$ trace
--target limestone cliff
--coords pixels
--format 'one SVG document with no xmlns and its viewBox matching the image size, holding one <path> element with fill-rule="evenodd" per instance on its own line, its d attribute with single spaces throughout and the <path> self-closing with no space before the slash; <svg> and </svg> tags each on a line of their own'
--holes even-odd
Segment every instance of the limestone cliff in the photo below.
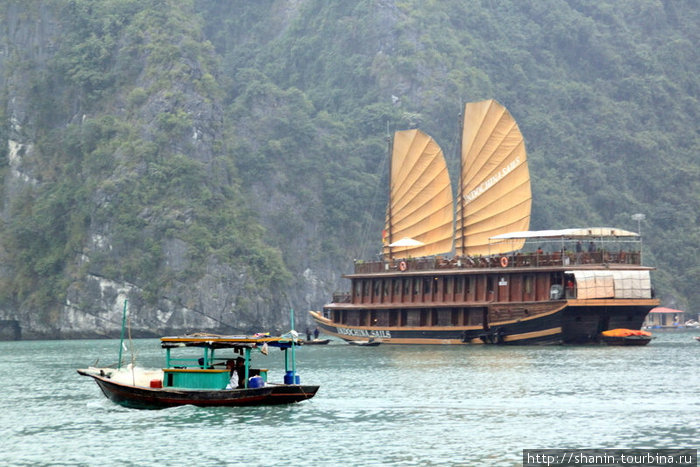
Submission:
<svg viewBox="0 0 700 467">
<path fill-rule="evenodd" d="M 129 298 L 131 331 L 137 336 L 204 330 L 219 332 L 287 330 L 290 308 L 301 304 L 298 321 L 304 323 L 306 310 L 328 293 L 306 263 L 295 279 L 281 260 L 278 247 L 267 245 L 260 220 L 250 213 L 250 200 L 235 187 L 240 183 L 225 132 L 216 55 L 203 37 L 192 5 L 175 2 L 96 2 L 38 2 L 25 5 L 18 2 L 5 7 L 2 65 L 7 113 L 7 169 L 3 172 L 5 241 L 2 253 L 4 291 L 0 319 L 19 321 L 24 338 L 117 336 L 120 330 L 122 303 Z M 48 264 L 31 257 L 31 270 L 17 274 L 25 248 L 47 256 Z"/>
</svg>

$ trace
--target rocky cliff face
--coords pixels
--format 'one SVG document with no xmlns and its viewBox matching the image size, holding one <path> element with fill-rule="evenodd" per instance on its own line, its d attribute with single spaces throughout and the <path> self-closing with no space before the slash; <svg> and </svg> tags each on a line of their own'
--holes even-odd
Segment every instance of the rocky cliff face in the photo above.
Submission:
<svg viewBox="0 0 700 467">
<path fill-rule="evenodd" d="M 319 306 L 333 288 L 332 266 L 316 269 L 312 262 L 295 262 L 293 266 L 250 265 L 250 244 L 263 239 L 241 239 L 242 245 L 224 256 L 219 252 L 231 246 L 223 243 L 213 252 L 198 245 L 202 238 L 217 234 L 207 216 L 177 197 L 191 189 L 195 198 L 204 196 L 214 212 L 237 206 L 261 208 L 261 217 L 248 220 L 254 238 L 265 221 L 275 224 L 275 215 L 266 215 L 264 202 L 251 204 L 248 196 L 230 188 L 239 183 L 225 146 L 222 94 L 217 85 L 216 57 L 202 37 L 196 20 L 186 16 L 189 10 L 164 1 L 172 17 L 158 24 L 159 9 L 134 7 L 121 18 L 103 20 L 113 38 L 101 42 L 98 76 L 83 77 L 87 70 L 77 71 L 85 57 L 68 68 L 64 62 L 71 52 L 61 40 L 75 33 L 65 19 L 67 14 L 78 18 L 96 16 L 90 11 L 70 11 L 60 1 L 5 6 L 3 52 L 0 62 L 7 117 L 7 156 L 3 187 L 3 220 L 13 222 L 21 202 L 32 210 L 60 183 L 63 170 L 87 191 L 84 225 L 65 225 L 63 232 L 79 229 L 80 244 L 54 264 L 61 268 L 55 294 L 39 304 L 30 292 L 18 292 L 17 286 L 5 285 L 0 318 L 21 324 L 23 338 L 118 337 L 123 305 L 128 298 L 132 336 L 148 336 L 206 330 L 215 332 L 286 331 L 289 326 L 289 308 L 297 306 L 297 323 L 303 325 L 308 309 Z M 59 143 L 48 144 L 47 135 L 60 138 L 64 127 L 84 136 L 97 126 L 102 132 L 91 150 L 83 137 L 77 151 L 64 159 L 51 152 Z M 9 250 L 0 251 L 3 282 L 11 283 L 15 258 Z M 127 210 L 128 194 L 139 187 L 151 196 L 135 209 Z M 136 225 L 129 237 L 120 230 L 120 223 Z M 185 180 L 174 189 L 172 179 L 175 174 Z M 71 157 L 78 161 L 67 170 L 65 164 Z M 123 140 L 107 135 L 104 131 L 119 133 Z M 158 180 L 163 188 L 146 189 Z M 273 271 L 263 281 L 260 271 Z M 90 164 L 99 165 L 99 178 Z M 100 79 L 110 81 L 101 90 Z M 113 128 L 104 128 L 105 117 Z M 92 8 L 78 1 L 78 8 Z M 149 258 L 138 258 L 144 250 Z M 137 129 L 122 132 L 119 127 Z"/>
<path fill-rule="evenodd" d="M 533 229 L 611 223 L 634 230 L 630 213 L 645 213 L 645 263 L 657 267 L 654 285 L 665 303 L 677 308 L 693 302 L 698 268 L 684 258 L 694 257 L 698 223 L 686 214 L 698 211 L 696 152 L 691 136 L 696 133 L 697 48 L 692 47 L 698 10 L 692 2 L 634 3 L 552 1 L 545 8 L 535 2 L 448 2 L 273 0 L 222 2 L 207 0 L 8 0 L 0 6 L 0 336 L 16 336 L 19 324 L 24 338 L 118 336 L 124 299 L 130 302 L 132 333 L 142 335 L 205 330 L 219 332 L 288 330 L 290 308 L 295 309 L 297 326 L 305 327 L 308 309 L 319 309 L 332 293 L 346 288 L 340 277 L 356 258 L 369 259 L 381 238 L 384 203 L 386 132 L 419 126 L 440 141 L 450 165 L 457 163 L 457 120 L 463 101 L 496 98 L 517 114 L 528 142 L 533 180 Z"/>
</svg>

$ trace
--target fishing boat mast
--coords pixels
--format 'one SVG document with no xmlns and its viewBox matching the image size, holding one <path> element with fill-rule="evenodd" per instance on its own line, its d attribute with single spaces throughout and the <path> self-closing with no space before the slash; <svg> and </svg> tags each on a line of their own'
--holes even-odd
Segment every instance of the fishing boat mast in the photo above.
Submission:
<svg viewBox="0 0 700 467">
<path fill-rule="evenodd" d="M 292 339 L 291 345 L 292 363 L 292 369 L 293 375 L 296 375 L 296 368 L 295 341 L 295 337 L 293 334 Z M 291 320 L 291 327 L 293 331 L 295 329 L 294 310 L 290 308 Z"/>
<path fill-rule="evenodd" d="M 127 307 L 128 299 L 125 299 L 124 303 L 122 321 L 121 333 L 119 349 L 119 356 L 117 369 L 121 369 L 122 356 L 122 352 L 124 345 L 123 343 L 124 339 L 126 323 Z"/>
</svg>

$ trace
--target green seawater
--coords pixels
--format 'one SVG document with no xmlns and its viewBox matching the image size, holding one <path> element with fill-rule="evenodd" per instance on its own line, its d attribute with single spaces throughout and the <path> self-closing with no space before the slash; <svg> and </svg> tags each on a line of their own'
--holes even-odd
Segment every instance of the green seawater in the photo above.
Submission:
<svg viewBox="0 0 700 467">
<path fill-rule="evenodd" d="M 296 351 L 298 371 L 303 383 L 322 385 L 315 398 L 295 405 L 245 408 L 199 408 L 190 406 L 154 411 L 126 409 L 109 402 L 91 379 L 79 376 L 75 370 L 97 363 L 104 366 L 116 361 L 120 342 L 113 340 L 37 341 L 0 342 L 0 465 L 156 465 L 160 466 L 279 465 L 472 465 L 521 466 L 523 449 L 576 448 L 698 448 L 700 444 L 700 345 L 694 338 L 700 330 L 654 332 L 655 338 L 647 347 L 567 346 L 525 347 L 469 346 L 403 346 L 355 347 L 334 340 L 330 345 L 301 347 Z M 163 354 L 156 339 L 133 340 L 133 359 L 139 366 L 163 366 Z M 283 380 L 283 353 L 276 350 L 259 362 L 270 370 L 269 380 Z M 132 351 L 123 354 L 131 360 Z"/>
</svg>

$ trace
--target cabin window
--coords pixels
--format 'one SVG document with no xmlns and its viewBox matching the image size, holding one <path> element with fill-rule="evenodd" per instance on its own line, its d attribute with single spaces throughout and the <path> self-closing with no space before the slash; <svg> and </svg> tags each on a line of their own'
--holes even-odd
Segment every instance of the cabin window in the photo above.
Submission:
<svg viewBox="0 0 700 467">
<path fill-rule="evenodd" d="M 444 279 L 444 282 L 445 294 L 449 296 L 452 294 L 452 290 L 453 278 L 449 277 L 448 277 Z"/>
<path fill-rule="evenodd" d="M 362 281 L 358 280 L 354 281 L 354 291 L 355 297 L 360 298 L 362 293 Z"/>
<path fill-rule="evenodd" d="M 400 312 L 400 319 L 399 326 L 405 326 L 407 323 L 407 310 L 403 309 Z"/>
<path fill-rule="evenodd" d="M 389 326 L 395 327 L 398 326 L 398 312 L 395 310 L 391 310 L 389 313 Z"/>
<path fill-rule="evenodd" d="M 359 317 L 356 324 L 359 326 L 371 326 L 372 321 L 372 317 L 371 313 L 363 313 L 359 311 L 355 313 L 357 313 Z M 351 310 L 349 313 L 353 313 Z"/>
<path fill-rule="evenodd" d="M 411 293 L 411 280 L 410 278 L 406 278 L 405 280 L 404 278 L 404 297 L 409 297 Z"/>
<path fill-rule="evenodd" d="M 385 280 L 383 283 L 383 293 L 384 297 L 388 297 L 390 294 L 391 289 L 391 285 L 389 280 Z"/>
<path fill-rule="evenodd" d="M 398 279 L 392 279 L 393 284 L 393 288 L 394 300 L 396 300 L 401 294 L 401 281 Z"/>
<path fill-rule="evenodd" d="M 370 295 L 370 282 L 367 280 L 363 280 L 363 289 L 362 293 L 363 297 L 369 297 Z"/>
<path fill-rule="evenodd" d="M 381 295 L 380 292 L 381 281 L 377 280 L 375 281 L 374 282 L 374 297 L 378 297 Z"/>
<path fill-rule="evenodd" d="M 459 277 L 455 278 L 455 293 L 459 295 L 463 293 L 464 277 Z"/>
<path fill-rule="evenodd" d="M 485 309 L 472 309 L 470 310 L 469 319 L 469 325 L 480 325 L 484 322 L 483 319 L 485 317 L 486 311 Z"/>
<path fill-rule="evenodd" d="M 431 282 L 430 278 L 424 278 L 423 281 L 424 294 L 429 295 L 431 294 Z"/>
<path fill-rule="evenodd" d="M 487 279 L 487 289 L 488 293 L 493 293 L 494 291 L 494 279 L 492 276 L 488 276 Z"/>
<path fill-rule="evenodd" d="M 532 289 L 533 289 L 532 285 L 533 283 L 532 276 L 525 276 L 524 281 L 524 292 L 529 295 L 532 294 Z"/>
<path fill-rule="evenodd" d="M 423 309 L 421 310 L 420 311 L 420 326 L 426 326 L 428 322 L 428 310 Z"/>
<path fill-rule="evenodd" d="M 472 285 L 473 277 L 469 276 L 465 278 L 466 287 L 465 288 L 467 294 L 469 294 L 470 293 L 472 289 Z"/>
<path fill-rule="evenodd" d="M 563 286 L 563 277 L 561 274 L 557 273 L 552 273 L 550 279 L 550 284 L 559 284 Z"/>
<path fill-rule="evenodd" d="M 453 326 L 457 326 L 460 324 L 459 321 L 459 316 L 460 314 L 458 309 L 452 309 L 451 312 L 451 325 Z"/>
<path fill-rule="evenodd" d="M 377 317 L 377 312 L 375 311 L 371 311 L 370 315 L 370 319 L 369 326 L 376 326 L 378 322 Z"/>
<path fill-rule="evenodd" d="M 415 295 L 419 295 L 421 291 L 421 283 L 420 279 L 416 278 L 413 283 L 414 290 L 413 293 Z"/>
</svg>

